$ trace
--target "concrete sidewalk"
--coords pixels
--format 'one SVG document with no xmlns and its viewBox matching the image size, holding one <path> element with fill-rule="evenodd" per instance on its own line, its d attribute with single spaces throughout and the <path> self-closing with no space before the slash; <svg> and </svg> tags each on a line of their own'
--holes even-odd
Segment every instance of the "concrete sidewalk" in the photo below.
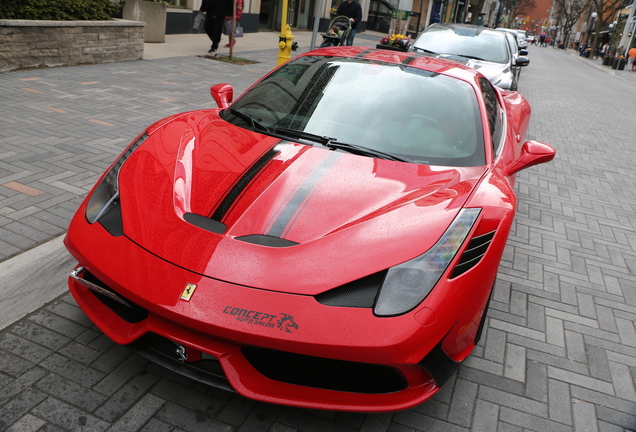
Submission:
<svg viewBox="0 0 636 432">
<path fill-rule="evenodd" d="M 205 56 L 211 45 L 210 38 L 204 33 L 188 34 L 166 35 L 166 43 L 145 43 L 143 59 L 148 60 L 163 58 L 189 56 Z M 243 37 L 237 39 L 232 51 L 233 56 L 240 57 L 245 54 L 256 54 L 261 59 L 271 57 L 273 61 L 277 62 L 279 33 L 271 31 L 253 33 L 245 33 Z M 314 36 L 312 31 L 304 30 L 297 30 L 293 32 L 294 41 L 298 43 L 298 50 L 291 53 L 292 57 L 311 50 L 312 38 L 316 49 L 322 42 L 322 37 L 320 32 Z M 353 45 L 375 47 L 376 42 L 387 35 L 382 33 L 366 31 L 366 32 L 356 34 Z M 217 55 L 229 55 L 230 49 L 224 46 L 228 43 L 228 37 L 223 35 Z"/>
<path fill-rule="evenodd" d="M 619 78 L 630 82 L 636 84 L 636 72 L 631 71 L 631 65 L 627 65 L 623 70 L 614 69 L 610 66 L 603 65 L 603 60 L 601 57 L 595 58 L 588 58 L 580 56 L 578 51 L 569 49 L 565 50 L 558 49 L 554 47 L 548 47 L 550 48 L 578 58 L 584 63 L 603 71 L 608 74 L 615 76 Z M 532 49 L 543 49 L 538 47 L 533 46 Z"/>
</svg>

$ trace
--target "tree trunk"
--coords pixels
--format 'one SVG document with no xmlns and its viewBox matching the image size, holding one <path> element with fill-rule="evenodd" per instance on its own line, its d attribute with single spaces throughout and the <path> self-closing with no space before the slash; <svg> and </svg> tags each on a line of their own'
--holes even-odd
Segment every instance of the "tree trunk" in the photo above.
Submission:
<svg viewBox="0 0 636 432">
<path fill-rule="evenodd" d="M 485 0 L 478 0 L 477 4 L 475 6 L 474 4 L 473 12 L 471 18 L 471 24 L 477 25 L 476 24 L 478 23 L 479 15 L 481 14 Z"/>
<path fill-rule="evenodd" d="M 229 37 L 229 47 L 230 45 L 229 54 L 229 59 L 232 60 L 233 56 L 233 49 L 235 37 L 236 25 L 236 0 L 234 0 L 233 3 L 233 11 L 231 19 L 232 24 L 231 27 L 231 31 Z"/>
</svg>

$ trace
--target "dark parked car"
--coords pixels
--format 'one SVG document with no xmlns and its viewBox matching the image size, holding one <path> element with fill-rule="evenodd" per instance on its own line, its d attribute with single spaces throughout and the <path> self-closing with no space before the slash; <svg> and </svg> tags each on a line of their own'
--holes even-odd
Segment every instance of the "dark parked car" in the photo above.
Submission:
<svg viewBox="0 0 636 432">
<path fill-rule="evenodd" d="M 477 70 L 487 77 L 494 85 L 505 90 L 518 90 L 518 68 L 529 64 L 529 59 L 525 56 L 515 57 L 512 52 L 505 33 L 484 27 L 474 25 L 446 23 L 447 24 L 434 24 L 428 27 L 416 40 L 411 47 L 411 51 L 420 51 L 461 62 Z"/>
</svg>

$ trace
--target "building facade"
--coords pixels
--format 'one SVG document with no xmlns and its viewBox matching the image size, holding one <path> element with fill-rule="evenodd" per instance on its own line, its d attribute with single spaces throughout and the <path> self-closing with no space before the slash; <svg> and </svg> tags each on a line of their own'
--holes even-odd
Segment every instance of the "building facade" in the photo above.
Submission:
<svg viewBox="0 0 636 432">
<path fill-rule="evenodd" d="M 414 36 L 432 23 L 441 22 L 470 22 L 474 14 L 478 14 L 476 24 L 492 27 L 501 26 L 506 14 L 498 0 L 484 0 L 480 11 L 478 10 L 480 0 L 356 0 L 362 5 L 363 19 L 358 27 L 358 31 L 372 30 L 388 33 L 391 27 L 390 23 L 392 10 L 409 11 L 407 30 Z M 319 31 L 326 31 L 330 18 L 330 11 L 338 6 L 341 0 L 287 0 L 287 12 L 288 22 L 294 30 L 312 30 L 317 7 L 318 8 L 319 24 Z M 283 0 L 243 0 L 244 4 L 241 22 L 245 32 L 270 31 L 280 31 Z M 166 34 L 190 33 L 193 20 L 201 4 L 201 0 L 168 0 L 169 5 L 166 29 Z M 536 0 L 538 7 L 526 17 L 518 17 L 515 26 L 526 30 L 531 33 L 538 32 L 548 24 L 552 0 Z"/>
</svg>

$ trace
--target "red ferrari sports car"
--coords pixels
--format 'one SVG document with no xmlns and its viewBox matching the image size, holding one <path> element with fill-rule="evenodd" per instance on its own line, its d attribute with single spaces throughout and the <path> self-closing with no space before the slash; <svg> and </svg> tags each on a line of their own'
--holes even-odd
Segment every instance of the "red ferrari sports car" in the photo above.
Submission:
<svg viewBox="0 0 636 432">
<path fill-rule="evenodd" d="M 489 299 L 516 208 L 514 182 L 517 171 L 552 159 L 556 151 L 546 144 L 524 140 L 531 109 L 522 95 L 497 89 L 481 74 L 460 64 L 419 54 L 351 47 L 322 49 L 301 55 L 271 72 L 234 101 L 232 87 L 223 83 L 210 88 L 219 108 L 187 112 L 160 120 L 138 135 L 98 181 L 71 222 L 64 243 L 79 263 L 68 280 L 71 293 L 90 319 L 113 340 L 170 369 L 204 383 L 234 391 L 260 401 L 320 409 L 355 411 L 392 411 L 411 407 L 433 396 L 475 347 L 483 327 Z"/>
</svg>

